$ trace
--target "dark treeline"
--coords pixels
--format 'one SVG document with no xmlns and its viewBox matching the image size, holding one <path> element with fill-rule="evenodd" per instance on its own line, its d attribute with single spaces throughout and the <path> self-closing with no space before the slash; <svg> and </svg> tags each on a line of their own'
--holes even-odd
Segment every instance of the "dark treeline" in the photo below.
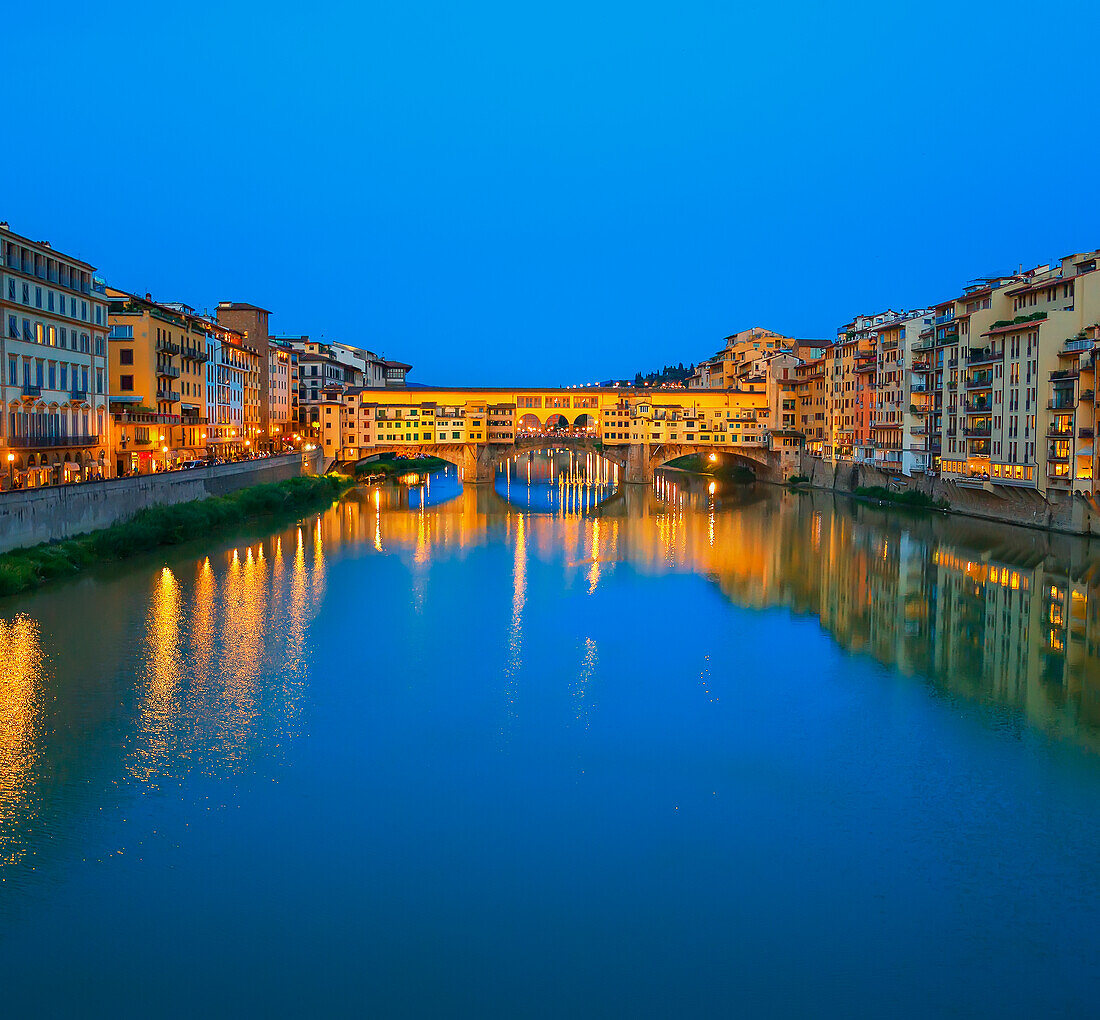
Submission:
<svg viewBox="0 0 1100 1020">
<path fill-rule="evenodd" d="M 666 365 L 659 371 L 653 371 L 646 373 L 638 371 L 632 380 L 607 380 L 600 384 L 608 386 L 621 385 L 632 385 L 638 387 L 652 387 L 670 384 L 686 384 L 687 379 L 694 373 L 695 368 L 693 363 L 687 367 L 681 362 L 676 365 Z"/>
</svg>

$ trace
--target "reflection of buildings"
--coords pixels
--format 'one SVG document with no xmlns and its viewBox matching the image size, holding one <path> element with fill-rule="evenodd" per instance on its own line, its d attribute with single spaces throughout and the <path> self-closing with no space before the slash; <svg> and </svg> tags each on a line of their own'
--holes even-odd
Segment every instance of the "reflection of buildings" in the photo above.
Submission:
<svg viewBox="0 0 1100 1020">
<path fill-rule="evenodd" d="M 951 696 L 1003 706 L 1043 731 L 1100 748 L 1100 593 L 1085 540 L 1007 530 L 961 519 L 883 512 L 818 493 L 793 493 L 757 486 L 711 491 L 710 480 L 664 472 L 652 487 L 626 486 L 593 509 L 538 513 L 519 512 L 491 486 L 464 486 L 450 499 L 396 487 L 357 490 L 333 507 L 279 534 L 164 570 L 134 564 L 98 581 L 102 603 L 118 608 L 88 627 L 87 588 L 77 585 L 36 593 L 19 604 L 28 615 L 0 621 L 0 651 L 8 670 L 0 687 L 0 863 L 18 858 L 34 832 L 104 793 L 116 798 L 120 774 L 146 786 L 194 770 L 220 772 L 241 768 L 261 748 L 281 747 L 295 734 L 308 675 L 309 627 L 320 605 L 329 562 L 346 552 L 394 554 L 408 567 L 409 587 L 394 598 L 426 597 L 433 563 L 495 543 L 508 549 L 510 569 L 495 580 L 510 588 L 511 620 L 499 637 L 509 645 L 508 698 L 517 700 L 520 663 L 535 634 L 537 579 L 550 564 L 578 594 L 605 592 L 621 561 L 638 574 L 694 573 L 712 579 L 735 604 L 760 608 L 779 606 L 817 617 L 840 645 L 925 679 Z M 577 683 L 578 719 L 599 650 L 586 643 Z M 652 613 L 662 613 L 661 592 L 654 592 Z"/>
</svg>

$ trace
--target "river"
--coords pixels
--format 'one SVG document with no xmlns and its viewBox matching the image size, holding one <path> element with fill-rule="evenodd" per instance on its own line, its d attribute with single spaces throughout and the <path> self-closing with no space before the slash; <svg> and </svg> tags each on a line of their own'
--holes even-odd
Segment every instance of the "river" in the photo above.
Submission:
<svg viewBox="0 0 1100 1020">
<path fill-rule="evenodd" d="M 665 471 L 652 486 L 622 486 L 612 465 L 560 451 L 517 456 L 490 485 L 463 485 L 453 470 L 360 490 L 300 522 L 192 544 L 82 575 L 0 603 L 0 1000 L 7 1015 L 443 1014 L 477 1016 L 815 1014 L 1085 1015 L 1093 1010 L 1100 967 L 1100 543 L 934 514 L 885 511 L 826 494 L 732 485 Z"/>
</svg>

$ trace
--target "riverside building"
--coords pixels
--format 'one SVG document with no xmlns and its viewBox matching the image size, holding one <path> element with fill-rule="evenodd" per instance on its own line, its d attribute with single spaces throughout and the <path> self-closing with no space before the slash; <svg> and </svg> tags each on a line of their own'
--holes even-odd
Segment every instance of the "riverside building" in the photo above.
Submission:
<svg viewBox="0 0 1100 1020">
<path fill-rule="evenodd" d="M 107 401 L 107 309 L 102 282 L 94 277 L 94 266 L 55 250 L 48 241 L 34 241 L 12 231 L 6 222 L 0 222 L 0 391 L 4 411 L 0 423 L 0 469 L 3 487 L 57 484 L 110 476 L 110 424 Z"/>
<path fill-rule="evenodd" d="M 115 427 L 113 458 L 118 475 L 147 474 L 207 459 L 206 364 L 208 360 L 208 322 L 183 303 L 156 303 L 148 293 L 143 297 L 110 287 L 105 289 L 108 303 L 111 412 Z"/>
</svg>

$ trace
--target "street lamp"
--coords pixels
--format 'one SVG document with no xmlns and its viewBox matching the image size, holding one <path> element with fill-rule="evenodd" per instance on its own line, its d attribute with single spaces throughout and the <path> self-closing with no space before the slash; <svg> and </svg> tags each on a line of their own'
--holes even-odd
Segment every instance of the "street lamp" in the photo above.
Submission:
<svg viewBox="0 0 1100 1020">
<path fill-rule="evenodd" d="M 14 488 L 13 469 L 13 463 L 15 458 L 15 454 L 8 452 L 7 459 L 9 467 L 9 489 Z"/>
<path fill-rule="evenodd" d="M 162 452 L 164 456 L 164 468 L 166 472 L 168 469 L 168 451 L 169 449 L 167 445 L 163 445 L 162 448 Z M 161 438 L 163 439 L 163 435 Z"/>
</svg>

